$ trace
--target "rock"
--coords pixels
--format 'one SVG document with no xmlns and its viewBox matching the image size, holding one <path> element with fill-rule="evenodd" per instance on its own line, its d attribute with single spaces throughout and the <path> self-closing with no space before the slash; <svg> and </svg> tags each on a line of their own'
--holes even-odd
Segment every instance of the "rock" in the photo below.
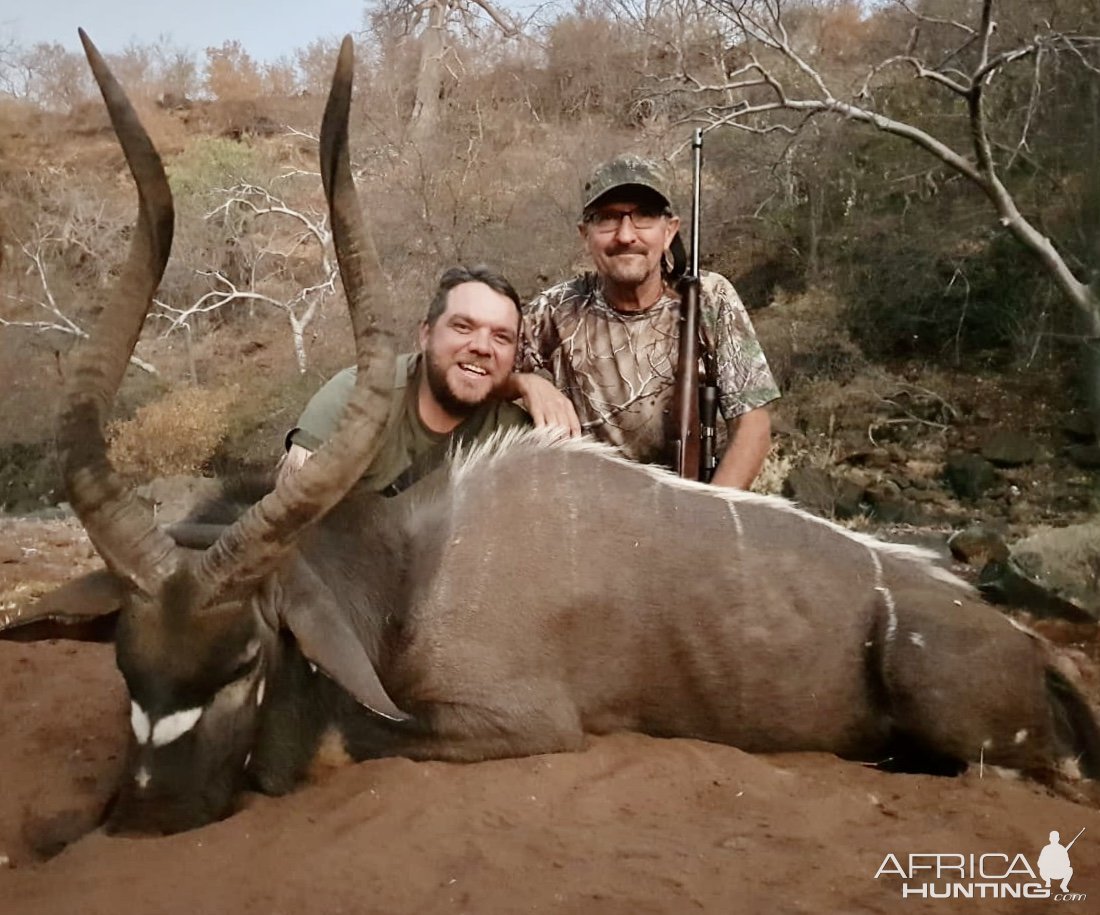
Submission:
<svg viewBox="0 0 1100 915">
<path fill-rule="evenodd" d="M 1011 552 L 1011 561 L 1022 574 L 1060 601 L 1065 601 L 1088 614 L 1091 619 L 1100 621 L 1100 520 L 1082 524 L 1040 530 L 1013 545 Z"/>
<path fill-rule="evenodd" d="M 835 492 L 834 482 L 830 474 L 822 468 L 805 466 L 793 469 L 788 475 L 783 484 L 783 494 L 805 508 L 820 514 L 832 514 Z"/>
<path fill-rule="evenodd" d="M 870 507 L 872 516 L 883 523 L 918 523 L 922 520 L 920 511 L 904 497 L 898 484 L 892 480 L 885 480 L 867 488 L 864 497 Z"/>
<path fill-rule="evenodd" d="M 863 441 L 842 442 L 838 443 L 837 463 L 858 466 L 886 466 L 890 463 L 889 456 L 885 448 L 870 445 L 863 436 L 859 436 Z"/>
<path fill-rule="evenodd" d="M 991 435 L 984 443 L 981 449 L 982 456 L 994 465 L 1000 467 L 1017 467 L 1035 462 L 1038 455 L 1038 449 L 1035 443 L 1025 435 L 1014 430 L 1001 430 Z"/>
<path fill-rule="evenodd" d="M 913 502 L 921 505 L 944 506 L 948 504 L 950 500 L 946 494 L 941 490 L 929 488 L 913 487 L 906 491 L 906 497 Z"/>
<path fill-rule="evenodd" d="M 1100 617 L 1055 594 L 1041 583 L 1033 580 L 1010 559 L 1005 562 L 992 561 L 985 566 L 980 574 L 978 588 L 990 601 L 1025 610 L 1039 617 L 1064 619 L 1076 623 L 1090 623 L 1099 621 Z"/>
<path fill-rule="evenodd" d="M 942 489 L 921 489 L 914 488 L 905 490 L 905 497 L 921 509 L 944 508 L 950 504 L 950 500 Z"/>
<path fill-rule="evenodd" d="M 893 463 L 895 459 L 890 449 L 880 448 L 875 448 L 867 455 L 866 465 L 870 467 L 883 468 L 889 467 Z"/>
<path fill-rule="evenodd" d="M 975 524 L 954 533 L 948 539 L 947 543 L 954 558 L 971 566 L 982 567 L 992 561 L 1005 562 L 1009 559 L 1009 548 L 1000 532 L 981 524 Z"/>
<path fill-rule="evenodd" d="M 893 461 L 890 453 L 885 447 L 869 447 L 857 452 L 853 452 L 844 456 L 841 460 L 850 464 L 882 469 L 889 467 Z"/>
<path fill-rule="evenodd" d="M 816 513 L 830 517 L 852 517 L 859 513 L 863 488 L 849 480 L 837 480 L 827 471 L 821 468 L 805 466 L 793 469 L 783 483 L 783 494 L 803 507 Z"/>
<path fill-rule="evenodd" d="M 884 528 L 875 535 L 888 542 L 903 544 L 920 547 L 935 554 L 939 564 L 946 568 L 951 568 L 952 558 L 943 533 L 922 528 L 907 526 L 902 528 Z"/>
<path fill-rule="evenodd" d="M 222 493 L 222 485 L 215 479 L 180 475 L 158 478 L 137 488 L 137 495 L 152 504 L 158 523 L 162 525 L 169 525 L 181 520 L 202 503 L 215 498 Z"/>
<path fill-rule="evenodd" d="M 844 519 L 857 517 L 862 513 L 862 509 L 865 490 L 863 486 L 852 480 L 845 478 L 836 481 L 834 509 L 835 518 Z"/>
<path fill-rule="evenodd" d="M 887 457 L 890 462 L 901 464 L 905 464 L 909 460 L 910 454 L 909 450 L 895 443 L 892 443 L 887 446 Z"/>
<path fill-rule="evenodd" d="M 972 500 L 980 498 L 997 480 L 998 475 L 993 465 L 987 460 L 979 455 L 968 452 L 956 452 L 948 455 L 945 463 L 944 476 L 949 487 L 958 498 Z"/>
<path fill-rule="evenodd" d="M 1095 443 L 1096 435 L 1091 417 L 1084 411 L 1076 411 L 1067 415 L 1059 425 L 1060 430 L 1070 440 L 1085 444 Z"/>
<path fill-rule="evenodd" d="M 1100 469 L 1100 446 L 1093 444 L 1071 444 L 1064 449 L 1063 454 L 1076 466 L 1083 469 Z"/>
<path fill-rule="evenodd" d="M 783 494 L 807 509 L 831 510 L 833 498 L 833 481 L 828 472 L 820 468 L 806 466 L 794 468 L 787 476 L 783 484 Z"/>
<path fill-rule="evenodd" d="M 1100 622 L 1100 521 L 1061 528 L 1041 530 L 1014 544 L 1007 560 L 990 562 L 982 572 L 979 586 L 990 598 L 1024 608 L 1040 616 L 1055 617 L 1075 622 Z"/>
</svg>

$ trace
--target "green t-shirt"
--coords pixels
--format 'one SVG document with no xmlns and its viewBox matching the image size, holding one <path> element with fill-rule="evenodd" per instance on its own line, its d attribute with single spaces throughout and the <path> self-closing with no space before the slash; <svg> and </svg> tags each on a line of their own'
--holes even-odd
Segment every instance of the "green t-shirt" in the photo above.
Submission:
<svg viewBox="0 0 1100 915">
<path fill-rule="evenodd" d="M 482 442 L 498 431 L 529 427 L 532 421 L 526 412 L 510 402 L 498 400 L 486 401 L 450 433 L 437 433 L 427 428 L 418 416 L 417 399 L 422 360 L 419 353 L 397 356 L 394 386 L 381 449 L 359 483 L 372 491 L 380 492 L 398 482 L 402 489 L 440 465 L 446 457 L 448 444 L 455 440 L 468 444 Z M 350 367 L 336 374 L 314 395 L 301 415 L 296 426 L 287 436 L 287 442 L 315 451 L 334 431 L 355 384 L 356 368 Z M 412 479 L 403 477 L 415 464 Z"/>
</svg>

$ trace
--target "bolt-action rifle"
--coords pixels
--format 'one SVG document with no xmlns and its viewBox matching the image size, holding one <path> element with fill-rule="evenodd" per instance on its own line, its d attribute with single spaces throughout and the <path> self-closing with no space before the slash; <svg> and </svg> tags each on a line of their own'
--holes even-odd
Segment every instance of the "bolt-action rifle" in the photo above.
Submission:
<svg viewBox="0 0 1100 915">
<path fill-rule="evenodd" d="M 673 397 L 673 437 L 671 460 L 672 469 L 681 477 L 709 483 L 716 465 L 716 429 L 718 397 L 716 360 L 712 349 L 703 338 L 700 316 L 701 279 L 699 261 L 701 172 L 702 160 L 702 130 L 696 129 L 692 142 L 693 156 L 693 190 L 691 224 L 691 246 L 689 271 L 681 280 L 679 286 L 681 301 L 678 358 Z"/>
</svg>

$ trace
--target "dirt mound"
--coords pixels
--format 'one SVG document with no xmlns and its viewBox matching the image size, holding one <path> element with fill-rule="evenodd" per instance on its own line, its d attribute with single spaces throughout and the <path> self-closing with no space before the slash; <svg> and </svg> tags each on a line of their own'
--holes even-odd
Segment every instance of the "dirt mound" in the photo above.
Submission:
<svg viewBox="0 0 1100 915">
<path fill-rule="evenodd" d="M 382 759 L 332 771 L 285 798 L 246 795 L 238 814 L 204 829 L 165 838 L 111 838 L 93 830 L 122 771 L 128 728 L 126 695 L 109 645 L 58 642 L 0 643 L 0 862 L 0 912 L 21 915 L 67 912 L 153 915 L 201 912 L 258 913 L 554 913 L 847 912 L 944 911 L 971 904 L 985 913 L 1020 912 L 1018 898 L 956 903 L 902 897 L 897 873 L 874 878 L 888 853 L 905 863 L 909 853 L 1024 855 L 1032 868 L 1052 829 L 1066 840 L 1086 829 L 1072 850 L 1072 892 L 1100 895 L 1100 811 L 1025 783 L 974 770 L 959 778 L 888 774 L 823 754 L 753 756 L 727 746 L 625 735 L 594 739 L 585 752 L 463 765 Z M 16 582 L 62 581 L 93 562 L 74 522 L 6 522 L 2 532 L 12 546 L 0 559 L 0 590 L 16 594 Z M 996 858 L 989 872 L 1004 873 L 1004 859 Z"/>
<path fill-rule="evenodd" d="M 76 911 L 91 913 L 293 912 L 646 912 L 727 911 L 735 899 L 741 908 L 782 912 L 895 911 L 901 898 L 899 877 L 874 877 L 887 853 L 1024 853 L 1032 863 L 1053 828 L 1068 837 L 1087 827 L 1074 852 L 1073 890 L 1100 892 L 1100 812 L 1050 796 L 1035 786 L 972 773 L 960 779 L 891 775 L 819 754 L 754 757 L 725 746 L 624 735 L 598 739 L 583 753 L 462 765 L 384 759 L 340 770 L 286 798 L 248 796 L 241 811 L 223 823 L 165 839 L 120 839 L 92 832 L 46 863 L 33 860 L 89 826 L 106 802 L 124 753 L 125 697 L 108 646 L 63 643 L 0 644 L 3 798 L 0 808 L 0 846 L 15 866 L 0 872 L 0 909 L 22 914 Z M 986 899 L 983 912 L 1016 912 L 1019 901 Z M 910 897 L 903 904 L 917 912 L 933 906 Z"/>
</svg>

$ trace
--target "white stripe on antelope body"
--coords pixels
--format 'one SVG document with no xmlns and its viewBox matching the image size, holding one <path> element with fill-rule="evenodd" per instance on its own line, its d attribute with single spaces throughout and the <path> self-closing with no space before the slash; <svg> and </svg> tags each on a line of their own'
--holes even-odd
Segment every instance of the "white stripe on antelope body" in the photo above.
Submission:
<svg viewBox="0 0 1100 915">
<path fill-rule="evenodd" d="M 855 535 L 773 498 L 707 487 L 626 462 L 591 442 L 552 444 L 538 434 L 514 435 L 468 453 L 393 500 L 349 491 L 372 457 L 385 412 L 393 355 L 367 314 L 385 295 L 373 248 L 365 234 L 348 167 L 346 130 L 351 80 L 351 41 L 344 41 L 321 133 L 321 166 L 341 269 L 356 332 L 358 381 L 345 421 L 317 456 L 234 522 L 160 529 L 107 468 L 101 428 L 167 258 L 172 230 L 171 196 L 155 150 L 89 42 L 88 54 L 139 187 L 141 213 L 122 287 L 89 340 L 59 433 L 70 500 L 110 570 L 92 578 L 120 604 L 116 654 L 132 699 L 133 750 L 112 819 L 116 827 L 177 831 L 225 816 L 246 777 L 273 794 L 293 787 L 318 756 L 472 760 L 579 749 L 588 734 L 624 729 L 726 742 L 750 751 L 820 750 L 876 761 L 905 745 L 947 760 L 1010 766 L 1037 774 L 1079 761 L 1090 777 L 1100 772 L 1100 734 L 1084 700 L 1050 664 L 1046 646 L 981 601 L 921 551 Z"/>
</svg>

